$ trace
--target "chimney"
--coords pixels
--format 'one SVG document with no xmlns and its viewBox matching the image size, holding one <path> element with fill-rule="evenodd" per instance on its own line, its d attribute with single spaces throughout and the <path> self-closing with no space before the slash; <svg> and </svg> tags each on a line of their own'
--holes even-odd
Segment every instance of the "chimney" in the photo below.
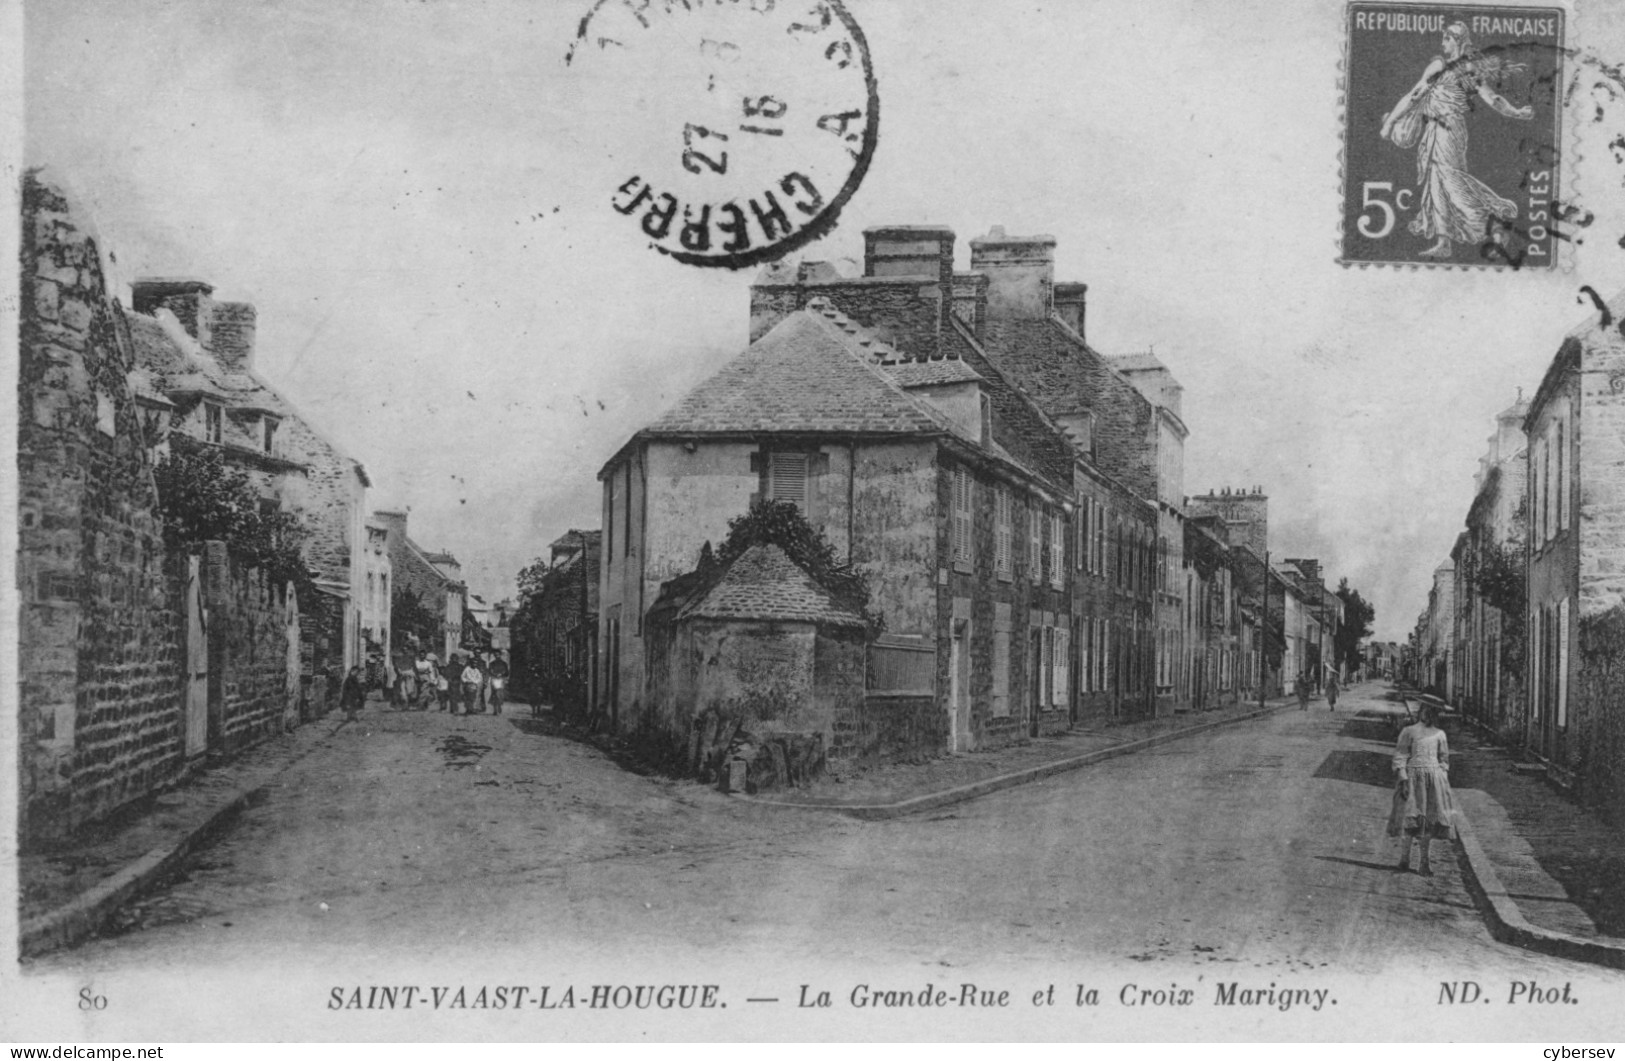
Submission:
<svg viewBox="0 0 1625 1061">
<path fill-rule="evenodd" d="M 145 277 L 136 279 L 132 285 L 133 311 L 153 316 L 158 309 L 169 309 L 189 334 L 205 348 L 209 348 L 209 329 L 212 304 L 212 285 L 202 280 L 181 278 Z"/>
<path fill-rule="evenodd" d="M 865 248 L 864 273 L 865 277 L 922 277 L 941 284 L 946 292 L 952 289 L 955 234 L 945 226 L 883 226 L 864 230 Z"/>
<path fill-rule="evenodd" d="M 250 371 L 253 367 L 257 312 L 253 304 L 244 302 L 215 302 L 212 306 L 208 327 L 209 341 L 204 345 L 222 366 L 232 371 Z"/>
<path fill-rule="evenodd" d="M 994 226 L 988 235 L 971 240 L 971 269 L 989 276 L 988 303 L 988 319 L 1047 319 L 1055 309 L 1053 271 L 1055 239 L 1049 235 L 1026 236 L 1007 236 L 1002 226 Z"/>
<path fill-rule="evenodd" d="M 399 543 L 404 545 L 406 537 L 408 514 L 402 511 L 375 511 L 372 515 L 372 520 L 385 528 L 388 546 L 392 549 Z"/>
<path fill-rule="evenodd" d="M 982 337 L 987 308 L 988 277 L 984 274 L 971 272 L 953 274 L 952 311 L 972 332 L 979 341 Z"/>
<path fill-rule="evenodd" d="M 1054 305 L 1056 314 L 1080 337 L 1084 336 L 1087 285 L 1083 283 L 1066 282 L 1054 284 Z"/>
</svg>

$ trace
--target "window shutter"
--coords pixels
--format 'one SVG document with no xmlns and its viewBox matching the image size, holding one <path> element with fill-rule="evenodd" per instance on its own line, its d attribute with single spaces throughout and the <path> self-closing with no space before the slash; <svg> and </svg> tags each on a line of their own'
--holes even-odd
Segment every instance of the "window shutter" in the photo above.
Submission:
<svg viewBox="0 0 1625 1061">
<path fill-rule="evenodd" d="M 1560 728 L 1565 728 L 1567 724 L 1566 710 L 1567 706 L 1569 649 L 1570 645 L 1569 631 L 1570 601 L 1566 596 L 1560 601 L 1557 609 L 1556 618 L 1558 628 L 1556 632 L 1557 661 L 1555 716 L 1556 725 Z"/>
<path fill-rule="evenodd" d="M 770 476 L 769 493 L 772 498 L 791 501 L 801 508 L 805 507 L 806 497 L 807 455 L 803 453 L 793 453 L 773 452 L 770 457 Z"/>
</svg>

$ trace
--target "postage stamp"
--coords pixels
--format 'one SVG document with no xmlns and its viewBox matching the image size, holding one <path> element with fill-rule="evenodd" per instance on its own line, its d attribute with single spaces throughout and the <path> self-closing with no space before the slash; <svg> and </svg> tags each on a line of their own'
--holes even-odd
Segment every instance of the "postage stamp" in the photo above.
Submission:
<svg viewBox="0 0 1625 1061">
<path fill-rule="evenodd" d="M 878 96 L 868 46 L 857 23 L 838 0 L 707 3 L 688 0 L 600 0 L 582 20 L 566 62 L 595 80 L 596 94 L 621 97 L 615 111 L 629 118 L 616 124 L 610 151 L 633 162 L 613 188 L 612 208 L 639 226 L 653 248 L 690 265 L 740 268 L 773 260 L 827 233 L 864 178 L 878 139 Z"/>
<path fill-rule="evenodd" d="M 1340 258 L 1345 264 L 1470 265 L 1504 268 L 1552 268 L 1561 243 L 1562 109 L 1560 94 L 1565 54 L 1565 11 L 1557 7 L 1371 3 L 1355 2 L 1347 7 L 1342 237 Z"/>
</svg>

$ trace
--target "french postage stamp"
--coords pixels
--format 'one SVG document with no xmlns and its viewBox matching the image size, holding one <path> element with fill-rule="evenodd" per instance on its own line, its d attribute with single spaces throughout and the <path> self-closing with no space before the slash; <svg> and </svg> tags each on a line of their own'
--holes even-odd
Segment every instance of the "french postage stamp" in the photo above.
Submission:
<svg viewBox="0 0 1625 1061">
<path fill-rule="evenodd" d="M 838 0 L 810 2 L 656 3 L 651 0 L 600 0 L 582 20 L 566 61 L 595 83 L 595 94 L 620 98 L 613 111 L 632 120 L 617 124 L 611 151 L 630 164 L 612 192 L 613 209 L 639 226 L 653 248 L 690 265 L 740 268 L 771 261 L 827 233 L 866 174 L 878 137 L 878 95 L 868 47 L 860 27 Z"/>
<path fill-rule="evenodd" d="M 1347 264 L 1462 265 L 1551 268 L 1561 244 L 1562 110 L 1560 95 L 1565 54 L 1565 12 L 1557 7 L 1355 3 L 1347 6 L 1346 80 L 1341 261 Z"/>
</svg>

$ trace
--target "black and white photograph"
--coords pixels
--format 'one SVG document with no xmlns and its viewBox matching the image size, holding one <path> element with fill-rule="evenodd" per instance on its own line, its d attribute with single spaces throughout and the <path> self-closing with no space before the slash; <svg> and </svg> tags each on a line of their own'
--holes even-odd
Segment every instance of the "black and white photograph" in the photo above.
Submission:
<svg viewBox="0 0 1625 1061">
<path fill-rule="evenodd" d="M 0 688 L 0 1039 L 10 1043 L 747 1041 L 1442 1042 L 1618 1044 L 1625 973 L 1625 7 L 1601 0 L 1512 3 L 1230 0 L 19 0 L 0 10 L 6 219 L 19 266 L 0 294 L 15 401 L 5 401 Z"/>
</svg>

